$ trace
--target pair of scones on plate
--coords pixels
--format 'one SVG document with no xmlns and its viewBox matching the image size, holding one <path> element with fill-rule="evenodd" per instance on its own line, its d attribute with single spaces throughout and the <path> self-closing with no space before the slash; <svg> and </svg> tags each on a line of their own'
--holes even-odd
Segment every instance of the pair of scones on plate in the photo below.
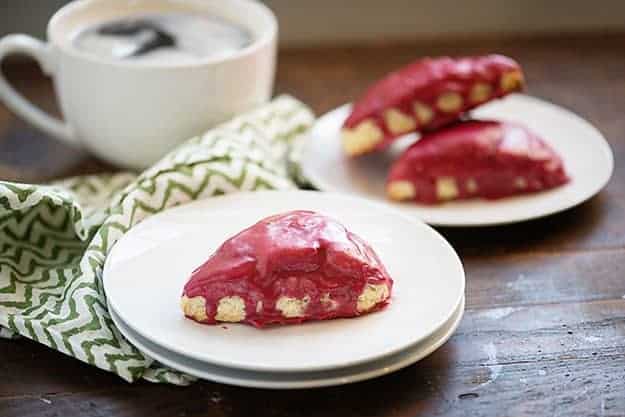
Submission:
<svg viewBox="0 0 625 417">
<path fill-rule="evenodd" d="M 523 89 L 525 81 L 521 67 L 512 59 L 498 54 L 474 57 L 422 59 L 389 74 L 369 88 L 354 105 L 342 128 L 343 149 L 351 157 L 382 151 L 399 137 L 407 133 L 418 132 L 423 136 L 405 151 L 393 164 L 389 172 L 386 189 L 388 198 L 398 201 L 413 201 L 424 204 L 437 204 L 452 200 L 478 197 L 493 199 L 550 189 L 568 182 L 561 158 L 536 134 L 520 124 L 496 121 L 465 120 L 467 112 L 485 103 Z"/>
</svg>

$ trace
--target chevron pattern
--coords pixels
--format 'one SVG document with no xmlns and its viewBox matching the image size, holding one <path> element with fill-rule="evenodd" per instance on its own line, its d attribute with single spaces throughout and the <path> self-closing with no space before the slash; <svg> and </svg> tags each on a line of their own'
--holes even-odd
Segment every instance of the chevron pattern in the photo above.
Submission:
<svg viewBox="0 0 625 417">
<path fill-rule="evenodd" d="M 132 227 L 151 215 L 176 205 L 198 199 L 232 192 L 265 189 L 292 189 L 305 182 L 298 169 L 292 151 L 305 136 L 315 117 L 303 104 L 288 96 L 282 96 L 268 104 L 221 125 L 200 137 L 193 138 L 173 151 L 141 175 L 125 174 L 89 176 L 69 179 L 50 185 L 35 185 L 0 182 L 0 337 L 24 336 L 78 359 L 118 375 L 128 381 L 144 378 L 150 381 L 187 385 L 193 378 L 162 367 L 126 341 L 113 324 L 108 312 L 102 284 L 102 272 L 106 256 L 117 241 Z"/>
</svg>

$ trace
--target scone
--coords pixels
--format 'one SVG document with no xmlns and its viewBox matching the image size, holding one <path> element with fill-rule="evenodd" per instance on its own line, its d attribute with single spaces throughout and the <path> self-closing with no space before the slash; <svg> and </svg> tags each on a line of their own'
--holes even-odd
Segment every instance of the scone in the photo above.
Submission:
<svg viewBox="0 0 625 417">
<path fill-rule="evenodd" d="M 496 199 L 517 194 L 532 193 L 556 187 L 569 182 L 561 157 L 539 137 L 522 125 L 505 122 L 475 120 L 462 122 L 433 133 L 427 134 L 407 149 L 392 165 L 387 181 L 386 191 L 390 199 L 400 201 L 411 201 L 426 204 L 435 204 L 453 200 L 481 197 L 488 199 Z"/>
<path fill-rule="evenodd" d="M 309 320 L 323 320 L 341 317 L 354 317 L 381 309 L 388 304 L 393 284 L 392 280 L 378 257 L 370 246 L 335 220 L 311 211 L 293 211 L 266 218 L 224 242 L 208 260 L 194 271 L 184 288 L 181 302 L 183 311 L 186 316 L 200 323 L 239 322 L 261 327 L 272 324 L 300 323 Z"/>
<path fill-rule="evenodd" d="M 474 57 L 452 58 L 446 57 L 421 59 L 389 74 L 369 88 L 360 99 L 354 103 L 351 113 L 344 123 L 342 130 L 342 142 L 345 153 L 351 156 L 356 156 L 384 149 L 398 137 L 407 133 L 432 131 L 457 120 L 465 112 L 487 102 L 522 89 L 524 85 L 524 77 L 520 65 L 510 58 L 499 55 L 488 55 Z"/>
</svg>

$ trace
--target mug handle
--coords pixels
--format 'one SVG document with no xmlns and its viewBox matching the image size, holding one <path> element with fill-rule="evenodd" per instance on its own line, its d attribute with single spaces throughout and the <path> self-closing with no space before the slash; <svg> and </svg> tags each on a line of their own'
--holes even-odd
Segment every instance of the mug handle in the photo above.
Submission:
<svg viewBox="0 0 625 417">
<path fill-rule="evenodd" d="M 0 97 L 9 109 L 26 120 L 39 129 L 66 143 L 76 146 L 78 142 L 74 133 L 68 124 L 49 115 L 40 109 L 36 107 L 16 91 L 7 81 L 0 70 Z M 24 54 L 35 59 L 46 75 L 53 75 L 54 67 L 50 50 L 46 44 L 30 36 L 17 34 L 6 36 L 0 40 L 0 65 L 5 57 L 12 54 Z"/>
</svg>

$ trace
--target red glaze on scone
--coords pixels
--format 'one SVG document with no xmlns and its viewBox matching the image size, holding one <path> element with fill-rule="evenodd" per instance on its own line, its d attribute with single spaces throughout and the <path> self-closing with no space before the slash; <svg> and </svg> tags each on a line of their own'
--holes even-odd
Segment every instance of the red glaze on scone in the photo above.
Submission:
<svg viewBox="0 0 625 417">
<path fill-rule="evenodd" d="M 312 211 L 294 211 L 266 218 L 223 243 L 207 261 L 193 272 L 183 291 L 182 308 L 186 316 L 202 323 L 213 324 L 220 321 L 248 323 L 258 327 L 274 324 L 298 323 L 309 320 L 322 320 L 343 317 L 352 317 L 382 309 L 389 301 L 393 282 L 375 252 L 359 237 L 348 231 L 337 221 Z"/>
<path fill-rule="evenodd" d="M 390 199 L 401 201 L 407 200 L 425 204 L 435 204 L 453 200 L 480 197 L 488 199 L 496 199 L 512 195 L 536 192 L 559 186 L 569 181 L 561 159 L 542 139 L 525 127 L 518 124 L 492 121 L 465 121 L 424 136 L 405 151 L 391 168 L 387 182 L 387 194 Z"/>
<path fill-rule="evenodd" d="M 454 58 L 446 57 L 421 59 L 389 74 L 369 88 L 359 100 L 355 102 L 351 113 L 344 123 L 342 131 L 343 148 L 348 155 L 355 156 L 384 149 L 398 137 L 406 133 L 431 131 L 457 120 L 461 114 L 484 103 L 522 89 L 524 84 L 524 77 L 519 64 L 510 58 L 499 55 L 488 55 L 473 57 Z"/>
</svg>

